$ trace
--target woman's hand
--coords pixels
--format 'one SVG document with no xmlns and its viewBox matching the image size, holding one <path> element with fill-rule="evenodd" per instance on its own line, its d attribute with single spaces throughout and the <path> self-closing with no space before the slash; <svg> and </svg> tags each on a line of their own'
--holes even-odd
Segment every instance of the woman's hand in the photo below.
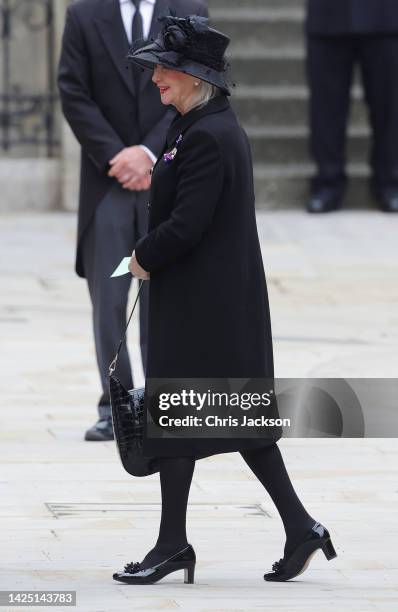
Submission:
<svg viewBox="0 0 398 612">
<path fill-rule="evenodd" d="M 135 256 L 135 251 L 133 251 L 128 268 L 131 274 L 135 277 L 142 280 L 149 280 L 150 278 L 150 273 L 143 269 L 139 264 Z"/>
</svg>

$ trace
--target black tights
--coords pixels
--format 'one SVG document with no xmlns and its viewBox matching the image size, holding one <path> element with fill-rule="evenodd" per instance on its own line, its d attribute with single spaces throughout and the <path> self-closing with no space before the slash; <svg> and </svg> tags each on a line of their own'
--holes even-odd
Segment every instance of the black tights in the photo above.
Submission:
<svg viewBox="0 0 398 612">
<path fill-rule="evenodd" d="M 186 515 L 188 499 L 195 464 L 195 460 L 191 457 L 168 457 L 161 460 L 160 477 L 162 500 L 162 512 L 158 539 L 154 548 L 146 556 L 142 563 L 143 567 L 148 567 L 166 558 L 187 545 L 186 526 Z M 315 520 L 308 514 L 295 491 L 288 474 L 278 445 L 276 444 L 256 450 L 242 451 L 241 455 L 254 474 L 263 485 L 272 499 L 281 517 L 286 534 L 284 553 L 286 556 L 300 542 L 307 530 L 311 528 Z"/>
<path fill-rule="evenodd" d="M 265 488 L 272 499 L 282 519 L 286 535 L 286 541 L 283 555 L 289 554 L 301 540 L 305 534 L 313 525 L 315 521 L 307 512 L 294 489 L 278 445 L 276 444 L 253 451 L 245 451 L 241 452 L 242 457 L 255 475 Z"/>
<path fill-rule="evenodd" d="M 161 459 L 160 476 L 162 503 L 162 512 L 158 539 L 154 548 L 146 556 L 141 565 L 145 569 L 167 558 L 187 545 L 186 526 L 186 516 L 189 492 L 195 465 L 195 460 L 191 457 L 165 457 Z"/>
</svg>

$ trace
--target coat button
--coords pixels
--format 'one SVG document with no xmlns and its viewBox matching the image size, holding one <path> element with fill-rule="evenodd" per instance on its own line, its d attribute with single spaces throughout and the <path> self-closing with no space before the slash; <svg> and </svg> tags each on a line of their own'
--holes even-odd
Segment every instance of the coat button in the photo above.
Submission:
<svg viewBox="0 0 398 612">
<path fill-rule="evenodd" d="M 148 202 L 147 205 L 148 211 L 151 207 L 150 202 Z"/>
</svg>

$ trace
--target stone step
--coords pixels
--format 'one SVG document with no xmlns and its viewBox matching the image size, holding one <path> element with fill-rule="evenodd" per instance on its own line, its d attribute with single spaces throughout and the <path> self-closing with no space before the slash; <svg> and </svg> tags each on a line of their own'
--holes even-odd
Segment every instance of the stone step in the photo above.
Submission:
<svg viewBox="0 0 398 612">
<path fill-rule="evenodd" d="M 233 90 L 231 102 L 250 137 L 255 165 L 254 171 L 257 208 L 304 207 L 309 193 L 309 181 L 314 172 L 314 167 L 309 161 L 307 120 L 308 114 L 308 91 L 306 86 L 304 26 L 305 0 L 251 0 L 247 3 L 240 0 L 209 0 L 212 25 L 231 36 L 232 42 L 229 51 L 232 66 L 230 76 L 237 85 Z M 367 114 L 357 77 L 352 94 L 352 104 L 347 146 L 348 174 L 352 177 L 346 199 L 347 207 L 365 207 L 375 206 L 369 195 L 367 181 L 369 174 L 367 159 L 369 147 L 369 130 L 367 126 Z"/>
<path fill-rule="evenodd" d="M 306 123 L 308 114 L 308 91 L 306 87 L 275 87 L 257 86 L 253 87 L 237 86 L 232 92 L 231 103 L 239 118 L 245 125 L 251 127 L 271 125 L 282 126 L 299 126 Z M 361 88 L 353 88 L 350 120 L 350 124 L 356 126 L 367 125 L 367 113 L 365 104 L 362 99 L 363 97 Z"/>
<path fill-rule="evenodd" d="M 304 14 L 301 9 L 235 8 L 225 10 L 212 10 L 212 25 L 231 37 L 230 53 L 232 53 L 241 49 L 254 51 L 272 47 L 273 48 L 283 49 L 288 41 L 289 47 L 304 48 Z"/>
<path fill-rule="evenodd" d="M 287 48 L 282 51 L 270 48 L 254 51 L 241 49 L 230 55 L 230 74 L 232 79 L 237 85 L 243 87 L 260 85 L 281 87 L 282 86 L 305 86 L 307 81 L 306 75 L 305 58 L 304 50 L 292 48 Z M 354 83 L 358 86 L 360 82 L 359 71 L 356 69 Z"/>
<path fill-rule="evenodd" d="M 257 209 L 276 209 L 296 207 L 304 208 L 309 195 L 310 178 L 314 175 L 314 167 L 310 164 L 291 164 L 271 165 L 255 164 L 254 169 L 256 204 Z M 368 184 L 369 170 L 366 164 L 349 164 L 347 168 L 349 179 L 347 192 L 343 205 L 349 208 L 370 208 L 377 206 L 369 192 Z"/>
<path fill-rule="evenodd" d="M 308 130 L 305 128 L 298 128 L 293 130 L 290 128 L 246 128 L 251 144 L 254 163 L 259 162 L 273 164 L 294 163 L 298 161 L 305 161 L 309 159 L 309 143 Z M 355 163 L 366 163 L 369 156 L 369 135 L 367 130 L 362 128 L 349 130 L 347 141 L 347 159 Z"/>
<path fill-rule="evenodd" d="M 233 81 L 239 86 L 247 86 L 261 84 L 265 86 L 301 86 L 306 83 L 305 66 L 305 60 L 303 52 L 298 49 L 287 50 L 283 53 L 270 49 L 263 49 L 256 52 L 244 51 L 236 52 L 230 57 L 231 65 L 230 74 Z"/>
<path fill-rule="evenodd" d="M 303 7 L 305 3 L 305 0 L 208 0 L 207 2 L 211 16 L 215 10 L 228 12 L 232 8 L 241 8 L 245 5 L 249 5 L 251 9 L 254 8 L 262 8 L 266 5 L 267 8 L 282 8 L 286 9 L 288 8 L 299 9 Z"/>
</svg>

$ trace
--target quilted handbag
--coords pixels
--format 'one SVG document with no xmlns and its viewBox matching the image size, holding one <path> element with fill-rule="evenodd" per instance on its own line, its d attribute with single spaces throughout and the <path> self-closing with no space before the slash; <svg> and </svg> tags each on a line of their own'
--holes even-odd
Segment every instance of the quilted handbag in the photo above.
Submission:
<svg viewBox="0 0 398 612">
<path fill-rule="evenodd" d="M 149 475 L 159 471 L 159 460 L 155 457 L 147 457 L 143 455 L 144 424 L 145 412 L 144 408 L 145 388 L 126 390 L 114 373 L 116 369 L 118 357 L 122 346 L 126 338 L 127 330 L 136 306 L 141 288 L 144 281 L 141 280 L 136 298 L 122 338 L 120 342 L 115 356 L 109 367 L 109 388 L 111 403 L 111 413 L 115 438 L 121 462 L 125 470 L 131 475 L 140 477 Z"/>
</svg>

